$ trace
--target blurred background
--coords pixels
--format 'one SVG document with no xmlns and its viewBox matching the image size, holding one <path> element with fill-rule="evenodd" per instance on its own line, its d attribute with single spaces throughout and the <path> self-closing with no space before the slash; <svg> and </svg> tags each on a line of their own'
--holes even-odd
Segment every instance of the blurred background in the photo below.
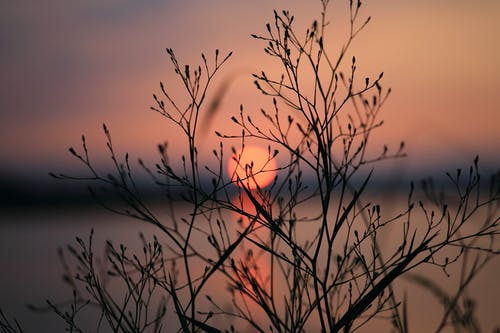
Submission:
<svg viewBox="0 0 500 333">
<path fill-rule="evenodd" d="M 44 263 L 57 260 L 55 249 L 89 226 L 114 217 L 95 213 L 87 205 L 74 205 L 89 198 L 83 187 L 49 178 L 49 171 L 84 175 L 84 169 L 66 150 L 73 145 L 78 151 L 82 134 L 86 135 L 92 160 L 105 171 L 110 165 L 101 124 L 106 123 L 111 131 L 115 147 L 120 154 L 129 152 L 133 160 L 140 157 L 150 164 L 158 159 L 157 144 L 168 141 L 171 155 L 183 154 L 184 148 L 167 122 L 148 108 L 153 105 L 152 93 L 159 93 L 160 80 L 175 94 L 181 94 L 165 48 L 173 48 L 182 63 L 201 64 L 201 51 L 211 60 L 217 47 L 223 55 L 232 50 L 233 56 L 214 84 L 214 89 L 226 79 L 231 77 L 231 85 L 205 138 L 200 144 L 202 155 L 207 157 L 219 141 L 212 131 L 228 130 L 230 116 L 237 113 L 241 103 L 250 111 L 271 104 L 254 89 L 250 73 L 262 70 L 272 72 L 277 66 L 265 56 L 262 43 L 250 37 L 252 33 L 265 33 L 265 23 L 273 20 L 272 9 L 288 9 L 296 16 L 298 27 L 306 27 L 320 11 L 319 1 L 239 1 L 151 0 L 140 2 L 129 0 L 99 0 L 77 1 L 46 0 L 41 1 L 2 1 L 0 13 L 0 164 L 1 207 L 0 224 L 0 302 L 13 302 L 13 313 L 22 308 L 20 304 L 44 298 L 28 288 L 23 290 L 24 298 L 16 303 L 14 295 L 21 291 L 20 275 L 28 286 L 31 276 L 11 255 L 16 247 L 17 253 L 38 254 L 31 264 L 47 267 Z M 468 166 L 478 154 L 481 167 L 487 172 L 500 167 L 500 46 L 498 39 L 500 16 L 500 2 L 492 0 L 397 1 L 393 0 L 365 0 L 361 17 L 372 16 L 372 21 L 353 43 L 352 52 L 357 58 L 358 71 L 374 77 L 384 71 L 383 87 L 391 87 L 393 92 L 381 115 L 386 124 L 374 135 L 372 146 L 387 144 L 397 150 L 402 139 L 406 142 L 408 158 L 379 165 L 381 175 L 387 177 L 418 178 Z M 342 5 L 334 5 L 327 15 L 333 26 L 326 44 L 338 48 L 345 39 L 345 11 Z M 43 273 L 56 278 L 61 273 L 55 270 Z"/>
<path fill-rule="evenodd" d="M 259 110 L 262 102 L 253 86 L 250 74 L 264 69 L 271 73 L 276 64 L 265 56 L 262 43 L 249 37 L 251 33 L 265 33 L 265 22 L 272 21 L 272 9 L 288 8 L 295 14 L 300 27 L 308 25 L 320 10 L 319 1 L 256 1 L 249 3 L 226 1 L 147 1 L 140 4 L 134 1 L 80 1 L 69 3 L 56 0 L 49 0 L 42 3 L 26 1 L 2 3 L 0 26 L 0 179 L 13 185 L 19 181 L 48 182 L 47 171 L 72 170 L 77 165 L 67 152 L 69 146 L 79 147 L 81 134 L 86 134 L 94 162 L 107 161 L 101 124 L 105 122 L 111 129 L 116 148 L 147 160 L 156 160 L 156 144 L 172 139 L 167 122 L 148 108 L 153 104 L 152 93 L 158 93 L 160 79 L 173 92 L 179 87 L 164 48 L 173 48 L 183 63 L 199 64 L 201 51 L 212 57 L 216 47 L 224 54 L 233 50 L 234 55 L 219 78 L 235 77 L 209 133 L 221 129 L 242 102 L 248 110 Z M 362 9 L 362 17 L 372 16 L 372 21 L 353 43 L 352 53 L 356 55 L 359 73 L 375 76 L 383 70 L 385 87 L 391 87 L 394 91 L 381 115 L 386 124 L 373 138 L 396 149 L 401 139 L 406 142 L 409 156 L 401 164 L 409 173 L 467 166 L 478 153 L 484 167 L 499 165 L 499 132 L 500 45 L 496 42 L 499 28 L 500 4 L 496 1 L 430 1 L 408 2 L 367 0 Z M 345 39 L 344 8 L 336 4 L 328 14 L 333 26 L 328 43 L 337 48 Z M 219 140 L 210 133 L 205 149 L 210 152 Z M 172 154 L 178 145 L 171 143 Z"/>
</svg>

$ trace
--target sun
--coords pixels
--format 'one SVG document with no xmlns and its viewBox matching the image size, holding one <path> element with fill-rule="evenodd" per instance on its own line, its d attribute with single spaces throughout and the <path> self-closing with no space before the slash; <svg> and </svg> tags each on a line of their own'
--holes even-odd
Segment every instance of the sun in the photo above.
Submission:
<svg viewBox="0 0 500 333">
<path fill-rule="evenodd" d="M 254 145 L 245 145 L 244 147 L 237 150 L 235 154 L 232 155 L 228 162 L 227 167 L 228 173 L 232 181 L 236 182 L 240 187 L 244 186 L 250 189 L 255 189 L 258 187 L 264 187 L 273 181 L 276 174 L 276 163 L 274 159 L 267 149 Z"/>
</svg>

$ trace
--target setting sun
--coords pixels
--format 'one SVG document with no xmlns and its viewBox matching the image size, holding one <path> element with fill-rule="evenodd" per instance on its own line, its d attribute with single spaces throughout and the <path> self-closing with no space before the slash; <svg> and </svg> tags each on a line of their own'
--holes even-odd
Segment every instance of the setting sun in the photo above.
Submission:
<svg viewBox="0 0 500 333">
<path fill-rule="evenodd" d="M 250 189 L 254 189 L 258 187 L 264 187 L 270 183 L 274 179 L 276 172 L 276 162 L 268 150 L 258 146 L 253 145 L 249 145 L 239 149 L 229 158 L 227 169 L 232 181 L 237 182 L 238 186 L 244 185 Z"/>
</svg>

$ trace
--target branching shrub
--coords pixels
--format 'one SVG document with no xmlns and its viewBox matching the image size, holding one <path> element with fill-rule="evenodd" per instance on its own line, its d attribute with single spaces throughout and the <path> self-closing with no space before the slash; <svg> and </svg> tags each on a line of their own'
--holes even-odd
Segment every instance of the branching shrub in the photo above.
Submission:
<svg viewBox="0 0 500 333">
<path fill-rule="evenodd" d="M 170 156 L 166 145 L 159 145 L 160 161 L 153 170 L 139 160 L 139 164 L 166 196 L 167 216 L 161 216 L 140 196 L 127 155 L 122 159 L 115 154 L 109 130 L 104 126 L 107 144 L 115 169 L 114 174 L 101 174 L 92 165 L 84 137 L 80 153 L 71 147 L 70 152 L 88 168 L 89 176 L 52 175 L 57 178 L 94 182 L 93 195 L 109 210 L 153 225 L 158 232 L 151 241 L 142 236 L 143 254 L 131 254 L 124 245 L 106 244 L 106 254 L 99 265 L 94 254 L 91 234 L 87 242 L 79 238 L 76 247 L 68 246 L 72 264 L 64 262 L 66 282 L 75 290 L 71 304 L 48 304 L 66 322 L 69 331 L 82 332 L 77 320 L 79 310 L 94 306 L 97 310 L 96 329 L 120 332 L 200 331 L 215 332 L 249 329 L 260 332 L 356 331 L 374 318 L 386 319 L 391 331 L 408 332 L 407 297 L 394 290 L 394 283 L 404 278 L 431 290 L 442 303 L 444 311 L 436 331 L 450 327 L 479 331 L 473 303 L 465 291 L 470 282 L 498 252 L 495 241 L 499 230 L 500 179 L 498 174 L 492 177 L 489 190 L 484 192 L 476 158 L 469 171 L 448 175 L 455 194 L 439 195 L 431 180 L 424 182 L 423 195 L 415 194 L 411 184 L 405 209 L 389 217 L 378 203 L 365 200 L 375 162 L 404 157 L 404 143 L 393 153 L 385 145 L 377 155 L 369 147 L 370 137 L 382 123 L 378 116 L 391 90 L 382 85 L 383 73 L 375 77 L 359 77 L 355 58 L 347 56 L 351 43 L 370 20 L 360 18 L 361 1 L 349 1 L 349 35 L 338 53 L 329 48 L 327 11 L 330 1 L 322 0 L 321 16 L 304 33 L 295 30 L 293 15 L 287 11 L 275 12 L 264 33 L 252 36 L 265 44 L 265 52 L 277 62 L 281 72 L 254 74 L 256 88 L 269 98 L 270 106 L 262 108 L 260 114 L 248 113 L 243 105 L 231 119 L 237 128 L 236 133 L 216 133 L 222 142 L 213 152 L 214 163 L 206 165 L 198 156 L 200 117 L 216 103 L 210 103 L 208 92 L 214 78 L 231 56 L 216 51 L 214 61 L 202 54 L 201 66 L 182 65 L 172 50 L 166 50 L 189 102 L 183 104 L 172 97 L 163 82 L 151 108 L 180 129 L 188 148 L 185 157 Z M 459 267 L 458 288 L 450 293 L 424 275 L 432 267 L 437 267 L 446 275 L 452 267 Z M 258 142 L 268 150 L 260 164 L 244 160 L 244 153 L 250 142 Z M 100 185 L 117 196 L 120 204 L 106 203 L 97 189 Z M 269 186 L 260 185 L 257 176 L 266 173 L 275 175 Z M 240 167 L 230 175 L 224 170 L 229 156 Z M 237 142 L 240 146 L 226 150 L 227 142 Z M 170 162 L 181 159 L 180 169 Z"/>
</svg>

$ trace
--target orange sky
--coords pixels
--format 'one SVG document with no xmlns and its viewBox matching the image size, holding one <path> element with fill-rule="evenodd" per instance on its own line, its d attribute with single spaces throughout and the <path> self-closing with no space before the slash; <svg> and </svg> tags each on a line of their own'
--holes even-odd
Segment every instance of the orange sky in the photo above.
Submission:
<svg viewBox="0 0 500 333">
<path fill-rule="evenodd" d="M 221 77 L 238 73 L 212 130 L 228 127 L 225 123 L 243 102 L 247 110 L 257 110 L 268 103 L 257 95 L 248 73 L 273 66 L 262 52 L 263 45 L 248 35 L 265 31 L 264 24 L 272 18 L 272 8 L 289 8 L 300 23 L 308 23 L 320 7 L 313 1 L 267 1 L 237 2 L 224 0 L 210 1 L 151 1 L 144 3 L 129 1 L 83 1 L 78 3 L 50 0 L 40 4 L 3 3 L 0 15 L 0 134 L 0 170 L 40 166 L 41 173 L 75 166 L 65 150 L 70 146 L 78 146 L 80 135 L 85 132 L 97 160 L 105 154 L 101 123 L 106 122 L 111 129 L 118 149 L 151 160 L 157 143 L 167 140 L 175 142 L 178 138 L 160 116 L 148 110 L 161 79 L 174 90 L 177 85 L 164 48 L 172 47 L 184 63 L 198 63 L 201 51 L 208 55 L 217 47 L 223 52 L 234 50 L 234 56 Z M 393 88 L 393 94 L 381 115 L 387 122 L 375 141 L 396 147 L 401 139 L 407 142 L 409 157 L 400 164 L 410 169 L 467 165 L 477 153 L 494 167 L 500 163 L 500 93 L 500 46 L 497 41 L 500 24 L 500 2 L 489 0 L 472 1 L 458 0 L 405 2 L 393 0 L 366 1 L 362 14 L 374 19 L 352 47 L 357 57 L 359 70 L 372 75 L 384 70 L 384 84 Z M 334 47 L 341 36 L 342 15 L 333 9 L 328 16 L 339 28 L 328 42 Z M 202 150 L 210 152 L 216 143 L 216 137 L 203 141 Z"/>
</svg>

